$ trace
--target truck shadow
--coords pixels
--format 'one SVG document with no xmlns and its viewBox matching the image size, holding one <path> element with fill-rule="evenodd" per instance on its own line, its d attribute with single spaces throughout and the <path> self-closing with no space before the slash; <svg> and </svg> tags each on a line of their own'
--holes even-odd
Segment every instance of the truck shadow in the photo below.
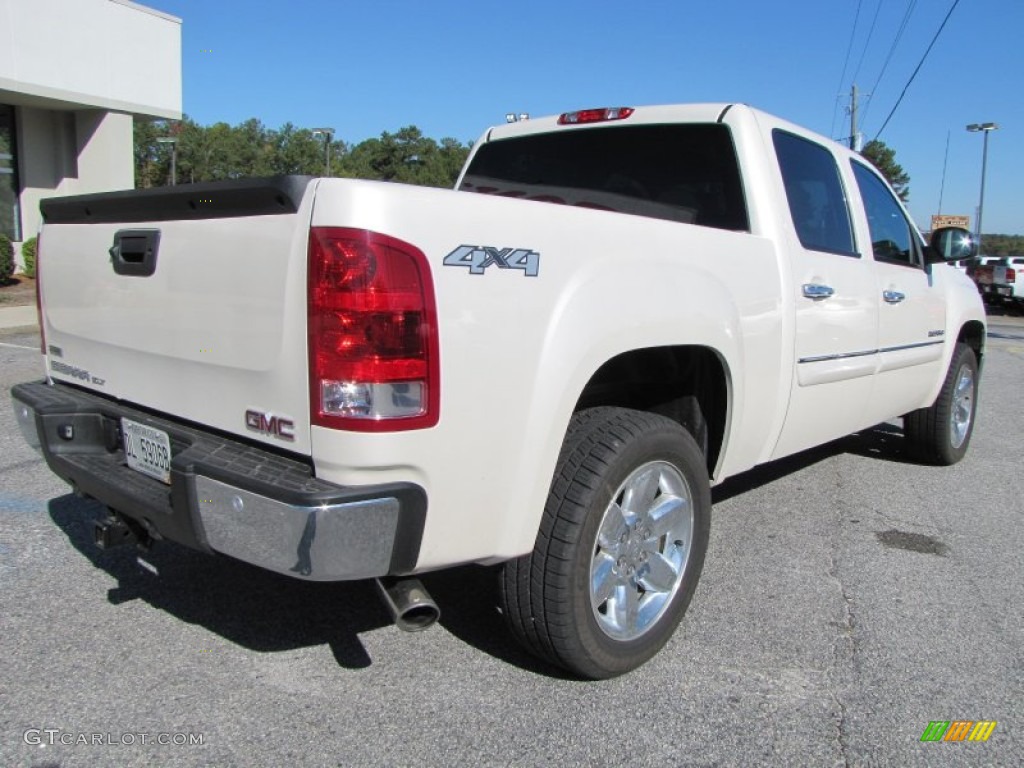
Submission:
<svg viewBox="0 0 1024 768">
<path fill-rule="evenodd" d="M 130 545 L 106 551 L 94 546 L 92 522 L 105 514 L 104 506 L 69 494 L 49 501 L 49 516 L 67 537 L 72 546 L 94 566 L 112 576 L 118 585 L 108 590 L 107 600 L 116 605 L 138 599 L 189 624 L 198 625 L 244 648 L 265 654 L 327 644 L 340 667 L 351 669 L 367 668 L 373 663 L 358 634 L 393 625 L 371 581 L 326 583 L 300 581 L 229 558 L 207 555 L 170 542 L 161 542 L 145 553 Z M 497 611 L 496 590 L 497 568 L 466 566 L 420 577 L 443 611 L 440 625 L 459 639 L 496 658 L 542 675 L 559 677 L 562 673 L 527 654 L 510 638 Z M 139 557 L 157 569 L 157 576 L 137 563 Z"/>
<path fill-rule="evenodd" d="M 467 566 L 424 576 L 422 580 L 442 610 L 441 624 L 453 635 L 470 645 L 503 661 L 540 675 L 564 679 L 574 679 L 558 668 L 537 659 L 523 650 L 511 636 L 497 608 L 498 567 Z M 730 479 L 713 489 L 713 504 L 743 494 L 832 457 L 849 454 L 887 461 L 908 463 L 903 448 L 903 433 L 901 428 L 892 424 L 884 423 L 817 448 L 761 466 Z"/>
<path fill-rule="evenodd" d="M 97 568 L 109 573 L 118 583 L 106 596 L 113 605 L 139 599 L 188 623 L 199 625 L 233 643 L 258 652 L 274 652 L 327 644 L 341 668 L 362 669 L 373 663 L 357 635 L 392 624 L 371 582 L 314 583 L 289 578 L 229 558 L 211 556 L 165 541 L 143 554 L 131 546 L 102 551 L 93 544 L 92 522 L 104 514 L 103 506 L 67 494 L 49 502 L 49 515 L 68 538 L 69 542 Z M 573 679 L 562 671 L 530 655 L 512 638 L 498 609 L 497 592 L 498 567 L 468 566 L 422 575 L 421 579 L 442 610 L 440 625 L 457 639 L 501 661 L 546 678 Z M 843 453 L 902 462 L 902 430 L 887 423 L 831 443 L 767 464 L 730 479 L 713 490 L 713 503 L 719 503 Z M 158 577 L 137 563 L 139 555 L 158 570 Z"/>
<path fill-rule="evenodd" d="M 987 316 L 997 316 L 1018 317 L 1024 314 L 1020 304 L 1015 302 L 1008 304 L 995 304 L 985 303 L 985 310 Z"/>
<path fill-rule="evenodd" d="M 320 583 L 295 580 L 228 558 L 207 555 L 170 542 L 161 542 L 145 553 L 129 545 L 111 550 L 98 549 L 93 542 L 92 522 L 104 514 L 103 506 L 69 495 L 50 500 L 49 515 L 75 548 L 97 568 L 109 573 L 118 584 L 108 591 L 107 600 L 114 605 L 139 599 L 190 624 L 197 624 L 236 644 L 260 652 L 284 651 L 314 645 L 328 644 L 339 665 L 351 669 L 367 668 L 372 662 L 357 634 L 385 627 L 391 623 L 370 582 Z M 158 570 L 159 577 L 146 570 L 136 562 L 139 556 Z"/>
<path fill-rule="evenodd" d="M 851 454 L 879 460 L 910 464 L 917 464 L 904 452 L 902 428 L 889 423 L 883 423 L 817 447 L 761 465 L 726 480 L 712 489 L 712 503 L 718 503 L 767 484 L 787 475 L 803 470 L 829 458 L 845 454 Z"/>
<path fill-rule="evenodd" d="M 440 624 L 459 640 L 499 660 L 540 676 L 564 680 L 576 679 L 560 668 L 550 664 L 529 653 L 515 640 L 500 613 L 498 602 L 498 582 L 501 566 L 464 566 L 423 576 L 422 580 L 442 610 Z"/>
</svg>

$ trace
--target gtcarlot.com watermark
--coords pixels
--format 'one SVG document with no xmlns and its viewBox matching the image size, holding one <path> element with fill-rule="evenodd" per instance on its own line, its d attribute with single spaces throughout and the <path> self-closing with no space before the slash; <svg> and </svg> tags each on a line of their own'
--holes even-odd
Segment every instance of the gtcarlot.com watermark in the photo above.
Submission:
<svg viewBox="0 0 1024 768">
<path fill-rule="evenodd" d="M 24 743 L 31 746 L 123 746 L 146 745 L 199 746 L 204 744 L 204 733 L 169 732 L 127 732 L 123 733 L 103 732 L 75 732 L 49 728 L 43 729 L 31 728 L 24 731 L 23 736 Z"/>
</svg>

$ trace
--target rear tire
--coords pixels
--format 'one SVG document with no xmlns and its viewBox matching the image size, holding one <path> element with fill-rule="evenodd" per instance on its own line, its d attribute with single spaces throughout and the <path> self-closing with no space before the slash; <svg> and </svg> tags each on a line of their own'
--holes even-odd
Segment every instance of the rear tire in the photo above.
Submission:
<svg viewBox="0 0 1024 768">
<path fill-rule="evenodd" d="M 935 402 L 931 407 L 917 410 L 903 416 L 904 431 L 908 452 L 913 458 L 926 463 L 941 465 L 951 465 L 961 460 L 966 453 L 974 427 L 977 401 L 978 369 L 976 357 L 972 348 L 962 342 L 957 344 L 941 390 Z"/>
<path fill-rule="evenodd" d="M 565 438 L 533 552 L 504 565 L 500 582 L 501 608 L 514 635 L 533 653 L 580 676 L 595 679 L 612 677 L 635 669 L 656 654 L 670 638 L 692 599 L 703 566 L 710 524 L 710 486 L 704 458 L 690 434 L 677 423 L 661 415 L 619 408 L 599 407 L 574 414 Z"/>
</svg>

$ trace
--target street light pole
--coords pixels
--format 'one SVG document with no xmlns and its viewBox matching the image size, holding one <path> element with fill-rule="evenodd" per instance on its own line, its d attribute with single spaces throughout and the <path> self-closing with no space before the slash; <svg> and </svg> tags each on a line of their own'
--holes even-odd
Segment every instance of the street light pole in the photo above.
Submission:
<svg viewBox="0 0 1024 768">
<path fill-rule="evenodd" d="M 330 178 L 330 150 L 331 138 L 334 132 L 334 129 L 330 127 L 312 129 L 312 135 L 317 136 L 321 135 L 325 136 L 325 154 L 326 158 L 325 163 L 325 176 Z"/>
<path fill-rule="evenodd" d="M 978 124 L 970 124 L 966 126 L 967 131 L 972 132 L 983 132 L 984 136 L 983 145 L 983 159 L 981 179 L 980 199 L 978 209 L 976 238 L 978 251 L 978 255 L 981 256 L 982 234 L 982 223 L 985 189 L 987 162 L 987 151 L 989 135 L 990 132 L 999 128 L 997 124 L 989 122 Z"/>
</svg>

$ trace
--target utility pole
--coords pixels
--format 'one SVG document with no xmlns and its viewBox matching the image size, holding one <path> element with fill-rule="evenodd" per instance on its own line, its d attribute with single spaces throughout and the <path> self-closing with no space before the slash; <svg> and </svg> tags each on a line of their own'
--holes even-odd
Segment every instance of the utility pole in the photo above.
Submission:
<svg viewBox="0 0 1024 768">
<path fill-rule="evenodd" d="M 854 151 L 858 151 L 857 117 L 858 107 L 858 91 L 855 82 L 851 89 L 850 122 L 850 127 L 849 148 Z"/>
</svg>

